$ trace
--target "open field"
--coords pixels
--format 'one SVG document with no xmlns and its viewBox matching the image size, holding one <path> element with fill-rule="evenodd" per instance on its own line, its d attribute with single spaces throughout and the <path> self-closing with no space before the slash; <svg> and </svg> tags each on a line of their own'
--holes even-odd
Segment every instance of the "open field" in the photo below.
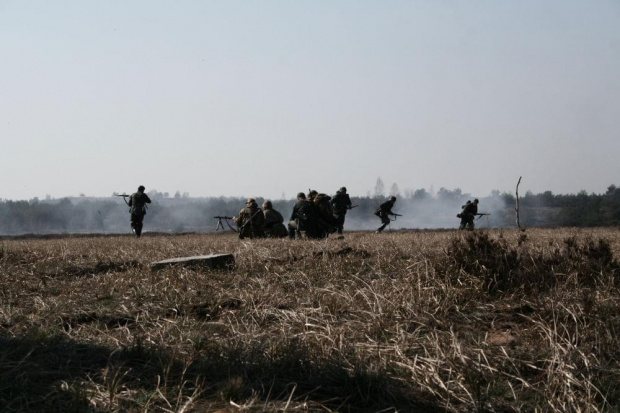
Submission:
<svg viewBox="0 0 620 413">
<path fill-rule="evenodd" d="M 620 232 L 616 229 L 578 230 L 566 229 L 544 230 L 531 229 L 526 232 L 490 230 L 468 234 L 451 231 L 390 232 L 382 234 L 348 233 L 345 240 L 307 241 L 271 240 L 238 240 L 233 233 L 131 237 L 127 236 L 0 240 L 0 411 L 8 411 L 394 411 L 616 411 L 620 409 Z M 234 271 L 213 271 L 172 268 L 152 274 L 149 264 L 162 259 L 213 253 L 233 253 L 237 262 Z"/>
</svg>

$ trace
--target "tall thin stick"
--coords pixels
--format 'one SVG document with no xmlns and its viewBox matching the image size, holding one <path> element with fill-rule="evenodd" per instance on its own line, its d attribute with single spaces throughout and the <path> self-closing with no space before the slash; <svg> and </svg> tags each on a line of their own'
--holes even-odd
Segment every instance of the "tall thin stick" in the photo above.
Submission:
<svg viewBox="0 0 620 413">
<path fill-rule="evenodd" d="M 518 191 L 519 185 L 521 181 L 522 178 L 521 175 L 516 186 L 516 204 L 515 208 L 516 214 L 516 221 L 517 225 L 520 230 L 525 231 L 525 229 L 520 227 L 519 208 L 519 196 Z"/>
</svg>

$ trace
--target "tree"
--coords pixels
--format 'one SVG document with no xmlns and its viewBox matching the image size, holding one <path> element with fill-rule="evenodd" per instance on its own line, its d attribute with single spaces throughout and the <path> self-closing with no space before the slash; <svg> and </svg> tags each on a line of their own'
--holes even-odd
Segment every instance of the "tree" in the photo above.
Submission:
<svg viewBox="0 0 620 413">
<path fill-rule="evenodd" d="M 385 189 L 384 184 L 381 178 L 379 177 L 378 177 L 375 185 L 374 194 L 375 197 L 383 197 L 384 195 Z"/>
<path fill-rule="evenodd" d="M 415 190 L 415 191 L 412 198 L 419 201 L 429 198 L 431 196 L 429 192 L 425 191 L 427 190 L 423 188 L 421 189 L 419 189 Z"/>
<path fill-rule="evenodd" d="M 449 190 L 443 187 L 442 186 L 437 193 L 437 197 L 440 201 L 445 202 L 451 202 L 460 201 L 460 200 L 463 195 L 461 189 L 459 188 L 453 190 Z"/>
<path fill-rule="evenodd" d="M 390 190 L 390 196 L 400 197 L 400 191 L 398 185 L 395 183 L 393 183 Z"/>
</svg>

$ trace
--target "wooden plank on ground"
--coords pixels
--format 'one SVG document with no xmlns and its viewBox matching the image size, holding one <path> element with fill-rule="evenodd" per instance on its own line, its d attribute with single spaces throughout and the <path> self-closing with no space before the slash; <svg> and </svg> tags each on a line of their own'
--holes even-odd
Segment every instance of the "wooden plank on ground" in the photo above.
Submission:
<svg viewBox="0 0 620 413">
<path fill-rule="evenodd" d="M 174 266 L 181 266 L 193 268 L 212 269 L 233 269 L 235 261 L 233 254 L 211 254 L 209 255 L 174 258 L 156 262 L 151 264 L 151 271 L 155 272 L 167 267 Z"/>
</svg>

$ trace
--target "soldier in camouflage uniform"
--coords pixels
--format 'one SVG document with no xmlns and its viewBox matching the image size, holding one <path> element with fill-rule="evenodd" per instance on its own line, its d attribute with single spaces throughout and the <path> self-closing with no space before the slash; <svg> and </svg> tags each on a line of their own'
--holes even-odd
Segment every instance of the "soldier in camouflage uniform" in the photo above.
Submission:
<svg viewBox="0 0 620 413">
<path fill-rule="evenodd" d="M 246 203 L 245 207 L 241 209 L 237 217 L 232 218 L 237 225 L 239 232 L 239 238 L 242 239 L 247 238 L 261 238 L 265 236 L 264 227 L 265 220 L 263 212 L 253 198 L 249 198 Z"/>
<path fill-rule="evenodd" d="M 342 234 L 346 215 L 347 211 L 351 208 L 352 204 L 351 200 L 347 192 L 346 187 L 342 187 L 331 199 L 331 203 L 336 220 L 337 230 L 338 234 Z"/>
<path fill-rule="evenodd" d="M 289 238 L 294 239 L 297 235 L 301 236 L 301 231 L 305 232 L 308 238 L 321 238 L 318 222 L 318 215 L 313 203 L 308 200 L 303 192 L 297 193 L 297 202 L 293 208 L 288 226 L 289 234 Z"/>
<path fill-rule="evenodd" d="M 288 232 L 287 228 L 283 225 L 283 216 L 277 211 L 273 209 L 272 202 L 267 200 L 263 204 L 263 210 L 265 221 L 264 227 L 265 229 L 265 235 L 270 238 L 282 238 L 288 236 Z"/>
<path fill-rule="evenodd" d="M 141 234 L 143 226 L 143 219 L 146 214 L 147 204 L 151 203 L 151 199 L 144 192 L 146 188 L 142 185 L 138 187 L 138 191 L 132 194 L 129 198 L 128 204 L 130 208 L 131 218 L 131 227 L 134 234 L 139 238 Z"/>
</svg>

